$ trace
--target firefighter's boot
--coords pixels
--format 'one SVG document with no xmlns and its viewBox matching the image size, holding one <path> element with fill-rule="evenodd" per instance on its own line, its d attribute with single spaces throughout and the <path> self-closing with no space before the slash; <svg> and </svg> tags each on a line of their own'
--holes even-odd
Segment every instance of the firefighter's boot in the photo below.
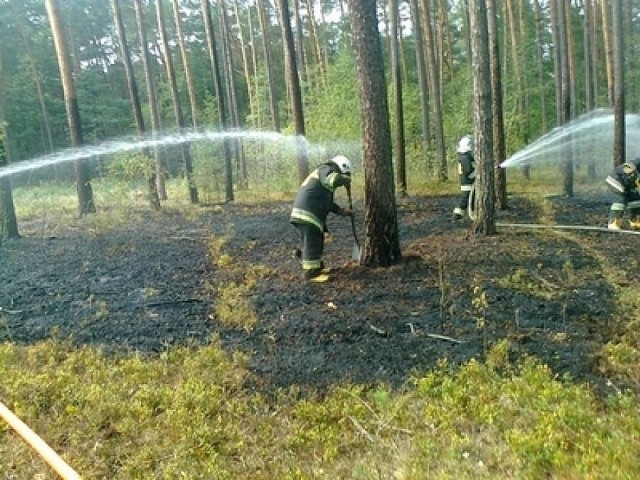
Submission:
<svg viewBox="0 0 640 480">
<path fill-rule="evenodd" d="M 638 216 L 631 218 L 629 221 L 629 227 L 634 230 L 640 230 L 640 216 Z"/>
<path fill-rule="evenodd" d="M 622 219 L 620 218 L 610 218 L 608 224 L 608 229 L 611 230 L 621 230 L 622 228 Z"/>
<path fill-rule="evenodd" d="M 326 273 L 324 273 L 322 268 L 317 269 L 305 270 L 305 279 L 310 282 L 317 283 L 326 283 L 329 279 L 329 275 Z"/>
<path fill-rule="evenodd" d="M 635 204 L 633 207 L 629 209 L 629 228 L 633 230 L 640 230 L 640 209 L 635 207 Z"/>
</svg>

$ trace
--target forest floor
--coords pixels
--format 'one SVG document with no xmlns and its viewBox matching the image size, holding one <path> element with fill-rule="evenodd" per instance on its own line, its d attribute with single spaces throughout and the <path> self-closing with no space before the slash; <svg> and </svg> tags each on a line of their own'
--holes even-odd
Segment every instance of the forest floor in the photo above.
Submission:
<svg viewBox="0 0 640 480">
<path fill-rule="evenodd" d="M 329 283 L 305 284 L 298 260 L 293 255 L 299 237 L 288 221 L 290 203 L 274 202 L 257 205 L 231 204 L 191 208 L 187 211 L 168 208 L 153 214 L 143 208 L 131 213 L 128 221 L 97 229 L 79 220 L 70 225 L 49 225 L 42 219 L 21 224 L 22 239 L 4 242 L 0 247 L 0 340 L 29 344 L 51 337 L 70 338 L 72 343 L 153 355 L 178 344 L 203 344 L 217 336 L 228 351 L 248 354 L 255 388 L 268 389 L 293 386 L 323 390 L 341 382 L 403 384 L 415 373 L 433 369 L 441 359 L 454 366 L 474 358 L 480 359 L 499 340 L 510 339 L 512 356 L 535 355 L 558 375 L 606 389 L 598 354 L 623 320 L 615 310 L 616 286 L 640 282 L 636 259 L 640 237 L 612 232 L 502 227 L 492 236 L 472 235 L 469 220 L 453 221 L 451 213 L 457 198 L 450 196 L 405 198 L 397 201 L 403 262 L 387 268 L 360 267 L 351 258 L 353 239 L 348 218 L 329 217 L 333 239 L 325 247 L 325 263 L 333 269 Z M 522 223 L 605 226 L 609 205 L 605 199 L 551 197 L 537 203 L 524 196 L 510 197 L 508 210 L 496 212 L 498 224 Z M 247 319 L 230 324 L 234 309 Z M 361 211 L 362 203 L 356 201 L 355 212 Z M 362 231 L 362 216 L 356 219 Z"/>
</svg>

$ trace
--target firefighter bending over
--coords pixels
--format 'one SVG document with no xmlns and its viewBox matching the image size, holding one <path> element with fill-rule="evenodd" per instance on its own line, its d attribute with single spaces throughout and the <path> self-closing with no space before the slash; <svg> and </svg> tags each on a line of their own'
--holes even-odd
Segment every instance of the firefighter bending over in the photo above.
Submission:
<svg viewBox="0 0 640 480">
<path fill-rule="evenodd" d="M 629 215 L 629 226 L 635 230 L 640 230 L 640 157 L 615 167 L 605 180 L 615 194 L 615 198 L 611 205 L 609 215 L 608 228 L 612 230 L 620 230 L 622 227 L 622 220 L 626 211 Z"/>
<path fill-rule="evenodd" d="M 310 281 L 318 283 L 326 282 L 329 278 L 329 269 L 325 268 L 322 259 L 324 248 L 324 235 L 327 230 L 326 223 L 329 212 L 343 216 L 348 216 L 352 214 L 351 210 L 338 206 L 334 201 L 334 193 L 337 188 L 343 186 L 349 189 L 351 182 L 351 163 L 345 156 L 339 155 L 310 173 L 301 186 L 294 202 L 290 218 L 290 222 L 297 228 L 301 235 L 302 245 L 302 266 L 305 278 Z"/>
</svg>

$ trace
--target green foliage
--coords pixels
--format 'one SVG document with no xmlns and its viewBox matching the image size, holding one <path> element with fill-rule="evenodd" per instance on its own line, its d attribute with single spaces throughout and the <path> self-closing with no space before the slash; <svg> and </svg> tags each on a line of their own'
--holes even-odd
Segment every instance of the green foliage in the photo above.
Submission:
<svg viewBox="0 0 640 480">
<path fill-rule="evenodd" d="M 327 75 L 326 88 L 314 92 L 306 96 L 305 115 L 308 127 L 308 138 L 315 143 L 326 144 L 328 150 L 335 152 L 339 150 L 354 156 L 352 152 L 343 150 L 349 143 L 361 138 L 360 123 L 360 109 L 356 82 L 355 67 L 352 55 L 347 52 L 342 52 L 331 67 Z"/>
<path fill-rule="evenodd" d="M 489 353 L 494 367 L 473 361 L 455 370 L 444 364 L 415 378 L 403 391 L 393 391 L 383 385 L 371 386 L 337 385 L 317 399 L 293 388 L 267 397 L 246 386 L 248 357 L 226 354 L 214 337 L 209 347 L 175 347 L 154 358 L 123 354 L 106 356 L 98 349 L 74 346 L 67 341 L 53 340 L 26 347 L 6 343 L 0 346 L 0 394 L 8 406 L 57 450 L 86 478 L 151 478 L 159 472 L 169 478 L 269 479 L 274 478 L 506 478 L 632 478 L 640 474 L 637 459 L 640 449 L 636 433 L 640 428 L 637 396 L 618 393 L 600 402 L 588 388 L 554 376 L 550 369 L 531 358 L 514 367 L 505 362 L 506 343 Z M 30 479 L 43 470 L 19 438 L 0 428 L 0 453 L 12 463 L 0 462 L 0 471 Z"/>
<path fill-rule="evenodd" d="M 150 177 L 154 174 L 155 168 L 153 161 L 150 157 L 139 153 L 124 153 L 116 155 L 114 159 L 108 164 L 106 169 L 109 176 L 117 181 L 130 182 L 141 182 Z"/>
</svg>

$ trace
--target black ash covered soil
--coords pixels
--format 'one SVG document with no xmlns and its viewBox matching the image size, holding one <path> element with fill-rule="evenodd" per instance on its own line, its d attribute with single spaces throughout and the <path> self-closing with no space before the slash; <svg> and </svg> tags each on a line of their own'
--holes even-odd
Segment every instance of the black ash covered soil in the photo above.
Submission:
<svg viewBox="0 0 640 480">
<path fill-rule="evenodd" d="M 325 262 L 334 270 L 328 284 L 304 284 L 299 264 L 292 254 L 297 244 L 296 230 L 288 223 L 289 203 L 203 207 L 200 216 L 167 209 L 142 220 L 144 211 L 128 224 L 100 232 L 84 227 L 81 222 L 44 236 L 37 222 L 22 226 L 23 239 L 3 242 L 0 252 L 0 340 L 28 344 L 53 336 L 110 350 L 126 349 L 152 355 L 176 345 L 208 343 L 216 333 L 227 350 L 249 353 L 254 385 L 260 388 L 299 386 L 322 390 L 343 381 L 402 385 L 413 373 L 432 369 L 441 358 L 454 365 L 482 356 L 485 349 L 501 339 L 510 338 L 514 355 L 535 355 L 560 375 L 568 374 L 577 381 L 605 385 L 598 368 L 598 351 L 616 332 L 614 289 L 606 273 L 619 269 L 618 282 L 638 282 L 640 273 L 629 260 L 637 257 L 640 236 L 603 232 L 498 227 L 497 236 L 472 236 L 469 221 L 454 222 L 450 213 L 456 201 L 455 197 L 409 197 L 397 203 L 404 261 L 389 268 L 364 268 L 350 260 L 353 242 L 348 218 L 329 217 L 333 241 L 326 245 Z M 508 210 L 497 212 L 499 223 L 554 223 L 566 225 L 605 225 L 608 208 L 607 200 L 595 198 L 550 198 L 544 213 L 524 197 L 513 197 Z M 256 285 L 247 295 L 259 322 L 250 330 L 225 326 L 215 315 L 216 285 L 243 280 L 243 271 L 253 264 L 264 267 Z M 229 236 L 221 251 L 232 259 L 223 267 L 212 256 L 209 239 Z M 482 293 L 486 296 L 486 306 L 477 305 Z M 484 321 L 485 336 L 479 328 Z"/>
</svg>

